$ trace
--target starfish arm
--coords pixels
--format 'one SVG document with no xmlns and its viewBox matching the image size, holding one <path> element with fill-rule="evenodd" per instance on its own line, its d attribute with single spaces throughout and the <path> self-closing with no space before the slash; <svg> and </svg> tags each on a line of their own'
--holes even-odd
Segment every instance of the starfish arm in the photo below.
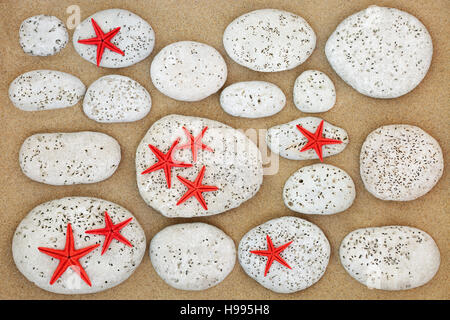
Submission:
<svg viewBox="0 0 450 320">
<path fill-rule="evenodd" d="M 101 40 L 98 39 L 98 37 L 93 37 L 95 38 L 86 39 L 82 39 L 78 40 L 78 43 L 90 45 L 97 45 L 101 43 Z"/>
<path fill-rule="evenodd" d="M 114 225 L 113 224 L 111 219 L 108 213 L 105 210 L 104 216 L 105 220 L 106 228 L 111 229 L 112 229 Z"/>
<path fill-rule="evenodd" d="M 214 152 L 214 150 L 208 146 L 204 144 L 201 145 L 202 149 L 212 152 Z"/>
<path fill-rule="evenodd" d="M 184 143 L 186 144 L 176 146 L 175 150 L 179 150 L 189 148 L 191 147 L 191 143 Z"/>
<path fill-rule="evenodd" d="M 177 177 L 179 180 L 181 182 L 188 188 L 190 189 L 195 188 L 194 183 L 193 183 L 185 178 L 181 176 L 177 176 Z"/>
<path fill-rule="evenodd" d="M 73 254 L 69 255 L 74 259 L 78 259 L 86 255 L 98 247 L 101 244 L 95 244 L 81 249 L 75 250 L 74 250 Z"/>
<path fill-rule="evenodd" d="M 165 166 L 163 168 L 166 180 L 167 186 L 170 190 L 171 186 L 171 167 L 165 161 Z"/>
<path fill-rule="evenodd" d="M 145 174 L 162 169 L 165 167 L 165 162 L 158 162 L 156 163 L 147 169 L 140 173 L 143 174 L 141 175 Z"/>
<path fill-rule="evenodd" d="M 105 237 L 102 248 L 101 255 L 103 255 L 109 247 L 111 242 L 113 238 L 113 236 L 111 232 L 109 232 Z"/>
<path fill-rule="evenodd" d="M 315 150 L 317 155 L 318 155 L 320 161 L 323 162 L 323 156 L 322 147 L 317 144 L 314 145 L 314 150 Z"/>
<path fill-rule="evenodd" d="M 275 255 L 274 258 L 275 260 L 284 266 L 290 269 L 292 269 L 286 261 L 278 255 Z"/>
<path fill-rule="evenodd" d="M 176 147 L 180 140 L 180 138 L 177 138 L 172 144 L 167 154 L 167 155 L 171 156 L 173 152 L 175 147 Z"/>
<path fill-rule="evenodd" d="M 200 186 L 204 176 L 204 173 L 206 168 L 207 167 L 203 166 L 195 180 L 194 183 L 196 186 Z"/>
<path fill-rule="evenodd" d="M 75 250 L 74 248 L 73 231 L 70 223 L 68 223 L 66 233 L 66 238 L 65 251 L 68 251 L 70 256 Z"/>
<path fill-rule="evenodd" d="M 38 250 L 43 253 L 52 257 L 56 259 L 60 259 L 66 257 L 65 251 L 63 250 L 51 249 L 53 248 L 38 247 Z"/>
<path fill-rule="evenodd" d="M 296 125 L 297 129 L 309 140 L 310 140 L 314 139 L 315 141 L 315 137 L 314 134 L 309 131 L 305 129 L 301 126 L 300 125 Z"/>
<path fill-rule="evenodd" d="M 292 244 L 293 241 L 291 241 L 275 249 L 275 252 L 278 253 L 279 253 L 284 250 L 291 244 Z"/>
<path fill-rule="evenodd" d="M 95 32 L 98 38 L 103 39 L 104 35 L 103 31 L 101 29 L 98 25 L 96 21 L 92 18 L 91 21 L 92 24 Z"/>
<path fill-rule="evenodd" d="M 105 34 L 104 34 L 103 38 L 106 42 L 107 39 L 109 41 L 111 39 L 120 31 L 121 27 L 118 27 L 114 29 Z"/>
<path fill-rule="evenodd" d="M 119 223 L 115 225 L 113 225 L 112 229 L 116 231 L 118 231 L 125 227 L 127 225 L 131 222 L 133 218 L 130 218 L 126 220 Z"/>
<path fill-rule="evenodd" d="M 219 188 L 215 186 L 203 185 L 201 185 L 198 189 L 202 192 L 210 192 L 219 190 Z"/>
<path fill-rule="evenodd" d="M 269 235 L 266 235 L 266 238 L 268 246 L 268 250 L 271 252 L 275 251 L 274 250 L 274 246 L 272 241 Z"/>
<path fill-rule="evenodd" d="M 101 229 L 96 229 L 84 231 L 86 232 L 84 233 L 91 234 L 105 235 L 110 232 L 109 231 L 107 228 L 99 228 Z"/>
<path fill-rule="evenodd" d="M 271 257 L 270 255 L 266 264 L 264 276 L 266 276 L 268 272 L 269 271 L 274 259 L 273 255 L 271 255 Z"/>
<path fill-rule="evenodd" d="M 150 144 L 148 146 L 155 155 L 157 158 L 157 159 L 161 161 L 162 160 L 166 160 L 166 155 L 164 153 L 154 146 Z"/>
<path fill-rule="evenodd" d="M 326 138 L 322 138 L 318 140 L 319 143 L 324 144 L 341 144 L 342 142 L 343 141 L 332 139 Z"/>
<path fill-rule="evenodd" d="M 71 269 L 79 275 L 82 279 L 86 283 L 90 286 L 92 286 L 91 283 L 91 282 L 86 272 L 79 262 L 78 259 L 72 266 L 71 264 Z"/>
<path fill-rule="evenodd" d="M 176 205 L 177 205 L 177 206 L 181 204 L 194 195 L 195 190 L 191 189 L 192 190 L 188 190 L 178 201 Z"/>
<path fill-rule="evenodd" d="M 270 256 L 271 254 L 271 252 L 267 250 L 253 250 L 251 251 L 250 252 L 250 253 L 258 255 L 266 256 Z"/>
<path fill-rule="evenodd" d="M 184 167 L 182 168 L 188 167 L 192 167 L 192 164 L 185 163 L 176 161 L 175 161 L 170 165 L 173 167 Z"/>
<path fill-rule="evenodd" d="M 310 140 L 312 141 L 308 141 L 303 147 L 300 151 L 301 152 L 306 151 L 306 150 L 314 148 L 314 146 L 316 143 L 316 141 L 314 140 Z"/>
<path fill-rule="evenodd" d="M 70 265 L 70 261 L 67 259 L 61 259 L 51 278 L 50 283 L 50 285 L 53 285 L 62 275 L 67 269 Z"/>
<path fill-rule="evenodd" d="M 104 44 L 107 48 L 114 52 L 121 54 L 123 56 L 126 54 L 116 46 L 110 42 L 109 41 L 105 41 Z"/>
<path fill-rule="evenodd" d="M 105 46 L 103 42 L 97 47 L 97 53 L 96 60 L 97 66 L 99 66 L 102 58 L 102 56 L 104 52 Z"/>
<path fill-rule="evenodd" d="M 207 126 L 205 127 L 204 127 L 201 133 L 201 137 L 203 137 L 208 128 Z"/>
<path fill-rule="evenodd" d="M 203 197 L 202 193 L 197 190 L 196 191 L 194 194 L 194 195 L 198 201 L 205 210 L 208 210 L 207 205 Z"/>
<path fill-rule="evenodd" d="M 117 232 L 116 231 L 113 235 L 113 239 L 114 237 L 117 241 L 121 242 L 130 247 L 134 247 L 133 246 L 129 240 L 124 237 L 124 236 Z"/>
</svg>

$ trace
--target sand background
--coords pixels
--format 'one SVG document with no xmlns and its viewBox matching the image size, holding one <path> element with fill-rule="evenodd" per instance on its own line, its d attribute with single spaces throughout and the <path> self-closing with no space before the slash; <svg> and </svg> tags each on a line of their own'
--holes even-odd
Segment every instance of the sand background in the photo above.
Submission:
<svg viewBox="0 0 450 320">
<path fill-rule="evenodd" d="M 0 142 L 0 275 L 0 298 L 5 299 L 433 299 L 450 299 L 448 274 L 450 270 L 448 168 L 432 191 L 417 200 L 403 203 L 379 201 L 365 190 L 359 174 L 359 152 L 366 135 L 381 125 L 401 123 L 419 126 L 438 140 L 447 160 L 449 153 L 450 50 L 449 33 L 450 2 L 444 0 L 426 1 L 344 1 L 334 0 L 318 1 L 282 0 L 214 1 L 210 0 L 110 1 L 30 1 L 0 1 L 0 116 L 2 128 Z M 288 295 L 276 294 L 264 288 L 246 275 L 238 263 L 228 277 L 216 287 L 200 292 L 179 291 L 165 284 L 153 270 L 147 251 L 142 263 L 128 280 L 119 286 L 97 294 L 73 296 L 56 295 L 40 289 L 28 281 L 15 267 L 11 252 L 11 243 L 14 231 L 23 217 L 38 204 L 65 196 L 91 196 L 105 199 L 121 205 L 133 212 L 145 230 L 148 241 L 165 226 L 183 222 L 202 221 L 219 227 L 234 239 L 236 245 L 248 230 L 270 219 L 290 215 L 302 217 L 316 224 L 324 231 L 332 246 L 330 263 L 322 280 L 306 290 Z M 336 86 L 337 102 L 334 108 L 320 116 L 331 123 L 346 129 L 350 137 L 350 143 L 343 153 L 325 159 L 325 163 L 336 165 L 348 172 L 356 182 L 357 196 L 353 206 L 345 212 L 330 216 L 310 216 L 294 213 L 283 205 L 282 188 L 288 177 L 301 167 L 317 161 L 294 161 L 280 158 L 278 174 L 265 177 L 261 188 L 255 197 L 238 208 L 216 216 L 194 219 L 168 219 L 146 205 L 139 195 L 135 177 L 135 150 L 148 128 L 161 117 L 173 113 L 211 118 L 236 128 L 267 128 L 305 116 L 293 105 L 292 92 L 295 79 L 302 71 L 316 68 L 330 76 Z M 324 53 L 324 43 L 341 20 L 374 3 L 404 10 L 418 17 L 428 29 L 433 39 L 434 53 L 430 70 L 420 85 L 410 93 L 397 99 L 379 100 L 363 96 L 344 83 L 329 66 Z M 131 67 L 120 69 L 101 69 L 83 59 L 75 52 L 71 40 L 59 54 L 49 57 L 31 57 L 22 52 L 18 39 L 19 26 L 24 19 L 37 14 L 55 15 L 65 22 L 70 15 L 65 11 L 72 4 L 81 8 L 81 20 L 100 10 L 117 7 L 135 12 L 151 24 L 156 34 L 156 45 L 150 57 Z M 178 102 L 163 95 L 151 84 L 149 66 L 155 54 L 166 45 L 179 40 L 193 40 L 206 43 L 218 49 L 228 64 L 228 85 L 237 81 L 260 80 L 273 82 L 283 90 L 287 97 L 287 105 L 281 112 L 269 118 L 252 120 L 236 118 L 224 113 L 219 104 L 219 92 L 197 103 Z M 407 225 L 419 228 L 431 234 L 440 248 L 442 262 L 436 277 L 423 287 L 399 292 L 369 290 L 348 275 L 339 262 L 338 250 L 340 242 L 348 232 L 358 228 L 384 225 Z M 71 108 L 40 112 L 25 112 L 15 108 L 8 98 L 8 86 L 19 74 L 36 69 L 54 69 L 70 73 L 80 78 L 87 86 L 101 76 L 114 73 L 132 77 L 143 85 L 151 94 L 154 106 L 148 116 L 138 122 L 123 124 L 99 124 L 87 118 L 82 111 L 81 103 Z M 86 130 L 105 132 L 118 140 L 122 148 L 122 161 L 116 173 L 108 180 L 95 184 L 57 187 L 38 183 L 29 179 L 21 172 L 18 161 L 19 147 L 28 136 L 41 132 L 68 132 Z M 226 55 L 222 42 L 223 31 L 234 18 L 252 10 L 271 7 L 286 10 L 300 15 L 308 21 L 317 34 L 317 46 L 311 57 L 302 65 L 290 71 L 274 73 L 258 73 L 236 64 Z"/>
</svg>

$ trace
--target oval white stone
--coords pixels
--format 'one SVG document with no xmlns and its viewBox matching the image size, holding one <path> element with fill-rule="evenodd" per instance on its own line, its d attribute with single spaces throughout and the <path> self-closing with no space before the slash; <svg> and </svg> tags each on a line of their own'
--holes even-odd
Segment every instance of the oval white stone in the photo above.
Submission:
<svg viewBox="0 0 450 320">
<path fill-rule="evenodd" d="M 48 56 L 56 54 L 64 48 L 69 40 L 69 36 L 66 28 L 61 20 L 54 16 L 42 15 L 37 15 L 24 20 L 22 23 L 19 30 L 19 41 L 21 46 L 25 53 L 34 56 Z"/>
<path fill-rule="evenodd" d="M 444 167 L 444 160 L 442 150 L 439 144 L 434 138 L 418 127 L 410 125 L 387 125 L 379 128 L 370 133 L 363 144 L 360 155 L 360 169 L 361 177 L 367 190 L 376 197 L 383 200 L 406 201 L 413 200 L 424 195 L 432 189 L 442 176 Z"/>
<path fill-rule="evenodd" d="M 262 9 L 249 12 L 237 18 L 226 27 L 223 37 L 224 48 L 232 60 L 241 65 L 255 71 L 266 72 L 272 72 L 288 70 L 296 67 L 304 62 L 312 53 L 315 47 L 316 41 L 316 37 L 314 32 L 308 23 L 301 17 L 292 13 L 275 9 Z"/>
<path fill-rule="evenodd" d="M 131 122 L 139 120 L 146 116 L 150 112 L 151 106 L 151 97 L 147 90 L 141 85 L 133 79 L 119 75 L 108 75 L 100 78 L 90 85 L 85 95 L 83 102 L 83 110 L 89 118 L 98 122 L 108 123 L 123 122 Z"/>
<path fill-rule="evenodd" d="M 137 148 L 136 157 L 136 166 L 137 184 L 141 195 L 147 204 L 165 216 L 170 217 L 185 217 L 208 216 L 221 213 L 237 207 L 254 196 L 259 189 L 263 179 L 263 174 L 261 153 L 255 144 L 242 133 L 233 128 L 219 122 L 209 119 L 177 115 L 169 115 L 155 122 L 148 131 Z M 149 147 L 149 143 L 164 153 L 167 153 L 175 139 L 180 138 L 179 146 L 186 145 L 189 141 L 182 127 L 184 127 L 195 137 L 199 136 L 204 128 L 208 127 L 201 142 L 210 148 L 215 152 L 199 149 L 197 162 L 193 163 L 193 156 L 190 148 L 174 151 L 173 160 L 194 164 L 189 168 L 171 168 L 171 189 L 168 188 L 164 172 L 159 170 L 145 174 L 141 173 L 156 163 L 157 159 Z M 204 165 L 206 167 L 202 184 L 216 186 L 220 190 L 202 193 L 209 210 L 204 209 L 194 196 L 180 205 L 176 205 L 178 201 L 189 189 L 177 179 L 178 175 L 194 182 Z"/>
<path fill-rule="evenodd" d="M 136 219 L 128 210 L 114 203 L 102 199 L 83 197 L 71 197 L 54 200 L 44 203 L 36 207 L 21 221 L 14 234 L 12 244 L 12 251 L 14 262 L 21 273 L 30 281 L 42 289 L 59 294 L 82 294 L 99 292 L 114 287 L 129 278 L 140 263 L 145 253 L 146 243 L 145 233 Z M 97 244 L 101 245 L 79 260 L 93 286 L 89 286 L 69 267 L 54 284 L 50 286 L 50 281 L 59 261 L 39 251 L 38 247 L 54 248 L 60 250 L 64 249 L 66 241 L 66 231 L 69 222 L 73 230 L 75 250 Z M 101 255 L 102 246 L 105 240 L 104 236 L 84 233 L 88 230 L 105 228 L 104 212 L 107 211 L 114 224 L 133 218 L 119 233 L 131 242 L 132 248 L 114 239 L 105 253 Z"/>
<path fill-rule="evenodd" d="M 342 265 L 351 276 L 361 283 L 372 289 L 393 290 L 404 290 L 421 286 L 430 281 L 439 269 L 440 261 L 440 255 L 438 247 L 430 235 L 421 230 L 406 226 L 385 226 L 360 229 L 351 232 L 342 241 L 339 252 Z"/>
<path fill-rule="evenodd" d="M 433 51 L 432 39 L 425 26 L 415 17 L 406 12 L 394 8 L 371 6 L 366 9 L 353 14 L 341 22 L 329 38 L 325 47 L 325 52 L 331 66 L 342 79 L 360 93 L 375 98 L 395 98 L 403 95 L 411 91 L 422 81 L 428 70 L 431 62 Z"/>
<path fill-rule="evenodd" d="M 295 81 L 293 92 L 293 98 L 295 106 L 301 111 L 307 113 L 316 113 L 325 112 L 331 109 L 334 105 L 336 101 L 336 94 L 334 84 L 327 75 L 320 71 L 314 70 L 306 70 Z"/>
<path fill-rule="evenodd" d="M 24 111 L 34 111 L 55 109 L 73 106 L 83 97 L 86 89 L 83 83 L 76 77 L 70 74 L 58 71 L 48 70 L 34 70 L 23 74 L 19 76 L 10 84 L 9 91 L 9 97 L 14 106 Z"/>
<path fill-rule="evenodd" d="M 98 182 L 108 178 L 116 171 L 121 159 L 121 153 L 120 146 L 115 139 L 105 134 L 97 132 L 75 132 L 73 133 L 44 133 L 32 135 L 25 140 L 21 147 L 19 154 L 19 160 L 20 166 L 24 174 L 31 179 L 43 183 L 53 185 L 62 185 L 85 184 Z"/>
<path fill-rule="evenodd" d="M 111 42 L 126 54 L 122 55 L 106 48 L 105 49 L 100 63 L 100 67 L 112 68 L 121 68 L 133 65 L 148 57 L 152 51 L 155 43 L 155 34 L 151 26 L 143 19 L 139 16 L 129 11 L 122 9 L 108 9 L 95 13 L 80 23 L 76 28 L 73 35 L 73 45 L 78 54 L 84 59 L 96 65 L 97 63 L 97 46 L 78 43 L 79 40 L 94 38 L 96 35 L 92 24 L 91 19 L 95 20 L 104 33 L 106 33 L 116 28 L 120 27 L 120 31 L 112 38 Z"/>
<path fill-rule="evenodd" d="M 278 113 L 285 105 L 286 101 L 286 97 L 279 87 L 271 83 L 263 81 L 246 81 L 244 82 L 237 82 L 225 88 L 220 95 L 220 103 L 224 111 L 234 116 L 249 118 L 254 118 L 267 117 Z"/>
<path fill-rule="evenodd" d="M 330 244 L 321 229 L 315 225 L 301 218 L 287 216 L 268 221 L 250 230 L 241 240 L 239 244 L 238 253 L 239 262 L 246 273 L 263 286 L 275 292 L 282 293 L 290 293 L 302 290 L 311 286 L 318 281 L 324 274 L 328 264 L 330 255 Z M 281 258 L 285 260 L 291 269 L 284 266 L 276 261 L 272 263 L 271 267 L 266 276 L 264 276 L 267 261 L 267 257 L 254 254 L 249 251 L 256 250 L 268 250 L 266 236 L 270 237 L 275 248 L 279 247 L 291 241 L 293 242 L 284 250 L 280 254 Z"/>
<path fill-rule="evenodd" d="M 298 129 L 295 125 L 300 125 L 310 132 L 314 133 L 322 120 L 321 118 L 315 117 L 303 117 L 287 123 L 269 128 L 266 135 L 266 141 L 271 151 L 276 153 L 285 158 L 293 160 L 300 160 L 319 159 L 314 149 L 310 149 L 302 152 L 299 151 L 307 144 L 308 140 Z M 322 148 L 324 158 L 330 156 L 337 154 L 344 150 L 349 142 L 349 138 L 346 131 L 325 121 L 324 120 L 323 135 L 326 138 L 334 139 L 342 141 L 342 144 L 324 145 Z"/>
<path fill-rule="evenodd" d="M 150 243 L 149 253 L 152 264 L 158 275 L 169 285 L 177 289 L 186 290 L 205 290 L 218 284 L 224 280 L 232 270 L 235 264 L 236 258 L 236 252 L 235 245 L 232 239 L 221 230 L 211 225 L 203 223 L 187 223 L 169 226 L 157 233 Z"/>
<path fill-rule="evenodd" d="M 352 204 L 355 198 L 355 186 L 351 177 L 343 170 L 337 167 L 326 164 L 319 163 L 309 166 L 305 166 L 294 173 L 285 183 L 283 193 L 284 204 L 290 209 L 297 212 L 305 214 L 316 214 L 327 215 L 341 212 L 349 208 Z"/>
<path fill-rule="evenodd" d="M 150 71 L 153 84 L 160 92 L 167 96 L 176 100 L 185 101 L 199 101 L 217 92 L 225 83 L 227 76 L 227 67 L 223 58 L 216 49 L 208 45 L 202 43 L 191 41 L 179 41 L 171 44 L 163 48 L 155 57 L 152 62 Z"/>
</svg>

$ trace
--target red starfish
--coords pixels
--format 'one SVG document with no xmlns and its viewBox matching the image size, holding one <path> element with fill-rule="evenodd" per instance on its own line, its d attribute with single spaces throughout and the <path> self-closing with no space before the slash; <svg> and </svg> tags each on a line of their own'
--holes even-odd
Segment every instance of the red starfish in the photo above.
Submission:
<svg viewBox="0 0 450 320">
<path fill-rule="evenodd" d="M 208 127 L 203 128 L 202 132 L 198 135 L 195 138 L 184 126 L 183 129 L 185 133 L 189 140 L 189 142 L 183 145 L 178 146 L 177 149 L 181 149 L 190 148 L 192 152 L 193 156 L 193 162 L 197 162 L 197 156 L 199 149 L 202 149 L 207 150 L 211 152 L 215 151 L 211 148 L 202 143 L 202 139 Z"/>
<path fill-rule="evenodd" d="M 314 149 L 316 152 L 321 162 L 323 162 L 322 146 L 330 144 L 341 144 L 343 141 L 332 139 L 325 138 L 322 136 L 324 120 L 322 120 L 314 133 L 312 133 L 299 125 L 295 125 L 298 129 L 308 140 L 307 144 L 299 151 L 301 152 L 305 151 L 309 149 Z"/>
<path fill-rule="evenodd" d="M 77 42 L 80 43 L 90 45 L 97 45 L 97 66 L 99 66 L 102 56 L 104 52 L 105 48 L 107 48 L 112 51 L 120 54 L 123 56 L 126 54 L 113 44 L 111 43 L 111 39 L 120 31 L 121 27 L 118 27 L 112 30 L 105 34 L 98 25 L 94 19 L 91 19 L 92 24 L 95 32 L 96 33 L 96 37 L 88 39 L 82 39 Z"/>
<path fill-rule="evenodd" d="M 266 238 L 267 240 L 268 250 L 258 250 L 250 251 L 250 254 L 251 253 L 268 257 L 267 263 L 266 264 L 264 276 L 266 276 L 274 260 L 275 261 L 290 269 L 292 268 L 287 264 L 285 260 L 280 257 L 280 253 L 286 249 L 293 241 L 291 241 L 277 248 L 275 248 L 269 235 L 267 235 Z"/>
<path fill-rule="evenodd" d="M 114 225 L 110 217 L 105 210 L 104 218 L 105 216 L 105 228 L 90 230 L 86 231 L 87 234 L 95 234 L 104 235 L 105 238 L 101 254 L 102 255 L 105 253 L 113 239 L 115 239 L 120 242 L 121 242 L 130 247 L 132 247 L 132 245 L 125 237 L 120 234 L 120 230 L 126 226 L 133 219 L 131 218 L 124 221 Z"/>
<path fill-rule="evenodd" d="M 202 194 L 203 192 L 207 192 L 219 190 L 216 186 L 202 185 L 201 183 L 203 179 L 205 170 L 205 166 L 203 166 L 200 172 L 194 182 L 192 182 L 180 176 L 176 177 L 189 189 L 179 200 L 176 205 L 178 205 L 184 202 L 191 197 L 195 196 L 205 210 L 208 209 L 205 201 Z"/>
<path fill-rule="evenodd" d="M 172 155 L 174 151 L 175 146 L 179 143 L 179 137 L 172 145 L 166 155 L 154 146 L 149 144 L 149 147 L 158 159 L 159 161 L 153 165 L 149 168 L 143 171 L 141 174 L 145 174 L 162 169 L 164 170 L 165 175 L 168 188 L 171 188 L 171 167 L 190 167 L 193 165 L 176 161 L 172 159 Z"/>
<path fill-rule="evenodd" d="M 79 261 L 79 259 L 86 255 L 99 246 L 99 244 L 92 245 L 84 248 L 76 250 L 74 247 L 73 231 L 72 230 L 70 222 L 67 226 L 65 249 L 61 250 L 50 248 L 39 247 L 38 250 L 60 261 L 59 264 L 54 272 L 50 282 L 51 285 L 55 283 L 58 278 L 62 276 L 69 266 L 75 272 L 91 287 L 91 283 L 89 278 Z"/>
</svg>

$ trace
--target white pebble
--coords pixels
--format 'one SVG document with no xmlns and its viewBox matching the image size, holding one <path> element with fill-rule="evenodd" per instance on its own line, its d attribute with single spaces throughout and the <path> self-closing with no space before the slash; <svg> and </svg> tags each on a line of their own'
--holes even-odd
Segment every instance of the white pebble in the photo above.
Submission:
<svg viewBox="0 0 450 320">
<path fill-rule="evenodd" d="M 199 101 L 217 92 L 225 83 L 227 76 L 227 67 L 223 58 L 216 49 L 208 45 L 202 43 L 191 41 L 179 41 L 171 44 L 163 48 L 155 57 L 152 62 L 150 71 L 153 84 L 160 92 L 167 96 L 176 100 L 185 101 Z"/>
<path fill-rule="evenodd" d="M 34 70 L 23 74 L 19 76 L 10 84 L 9 91 L 9 97 L 14 106 L 24 111 L 35 111 L 56 109 L 74 106 L 83 96 L 86 89 L 83 83 L 76 77 L 70 74 L 58 71 L 48 70 Z"/>
<path fill-rule="evenodd" d="M 355 186 L 351 177 L 343 170 L 332 165 L 319 163 L 301 168 L 288 178 L 284 186 L 283 197 L 285 205 L 290 209 L 297 212 L 305 214 L 315 214 L 326 215 L 338 213 L 346 210 L 351 206 L 355 198 Z"/>
<path fill-rule="evenodd" d="M 21 221 L 14 234 L 12 242 L 12 253 L 14 261 L 18 269 L 28 280 L 44 290 L 61 294 L 86 294 L 102 291 L 118 285 L 130 277 L 139 265 L 144 255 L 146 247 L 146 240 L 144 231 L 132 213 L 117 204 L 101 199 L 86 197 L 69 197 L 46 202 L 37 206 Z M 99 246 L 79 260 L 91 283 L 91 287 L 78 276 L 70 267 L 51 286 L 50 281 L 59 264 L 59 260 L 39 251 L 38 247 L 50 248 L 61 250 L 65 249 L 67 226 L 70 222 L 73 233 L 74 245 L 76 250 L 98 244 Z M 111 218 L 113 224 L 117 224 L 131 218 L 133 219 L 124 227 L 120 230 L 120 234 L 130 242 L 132 247 L 113 239 L 107 250 L 101 255 L 105 236 L 94 234 L 86 234 L 86 231 L 105 227 L 105 210 Z"/>
<path fill-rule="evenodd" d="M 405 290 L 421 286 L 431 280 L 439 269 L 440 261 L 440 255 L 438 247 L 430 235 L 421 230 L 405 226 L 385 226 L 360 229 L 351 232 L 342 241 L 339 252 L 341 262 L 346 271 L 356 280 L 371 289 L 394 290 Z"/>
<path fill-rule="evenodd" d="M 324 274 L 328 264 L 330 255 L 330 244 L 321 229 L 315 225 L 301 218 L 287 216 L 268 221 L 250 230 L 241 240 L 239 244 L 238 253 L 239 262 L 246 273 L 263 286 L 275 292 L 282 293 L 293 293 L 308 288 L 318 281 Z M 291 241 L 293 242 L 280 253 L 280 257 L 291 267 L 289 268 L 276 261 L 273 262 L 266 276 L 264 276 L 266 265 L 268 258 L 264 256 L 259 255 L 249 252 L 256 250 L 268 250 L 267 236 L 269 236 L 275 248 L 282 246 Z"/>
<path fill-rule="evenodd" d="M 423 130 L 415 126 L 409 125 L 387 125 L 376 129 L 368 135 L 361 149 L 360 158 L 360 169 L 361 177 L 367 190 L 376 197 L 383 200 L 406 201 L 413 200 L 424 195 L 432 189 L 442 176 L 444 167 L 444 162 L 442 150 L 437 141 Z"/>
<path fill-rule="evenodd" d="M 334 84 L 327 75 L 320 71 L 314 70 L 306 70 L 295 81 L 293 92 L 294 105 L 301 111 L 307 113 L 316 113 L 325 112 L 331 109 L 334 105 L 336 101 L 336 94 Z"/>
<path fill-rule="evenodd" d="M 271 83 L 262 81 L 246 81 L 244 82 L 237 82 L 225 88 L 220 95 L 220 103 L 225 112 L 233 116 L 248 118 L 258 118 L 271 116 L 279 112 L 285 105 L 286 101 L 286 97 L 279 87 Z"/>
<path fill-rule="evenodd" d="M 203 223 L 187 223 L 169 226 L 157 233 L 150 243 L 149 253 L 152 264 L 158 275 L 169 285 L 177 289 L 184 290 L 204 290 L 217 285 L 225 279 L 232 270 L 235 264 L 236 258 L 236 252 L 235 245 L 232 239 L 221 230 L 211 225 Z"/>
<path fill-rule="evenodd" d="M 35 134 L 27 138 L 22 145 L 19 154 L 19 160 L 20 166 L 24 174 L 31 179 L 43 183 L 53 185 L 62 185 L 85 184 L 98 182 L 109 178 L 116 171 L 121 159 L 121 153 L 120 146 L 115 139 L 105 134 L 97 132 L 75 132 L 73 133 L 45 133 Z"/>
<path fill-rule="evenodd" d="M 139 120 L 143 118 L 150 112 L 151 106 L 151 97 L 147 90 L 141 85 L 133 79 L 119 75 L 109 75 L 100 78 L 90 85 L 85 95 L 83 102 L 83 110 L 88 117 L 93 120 L 104 123 L 131 122 Z"/>
<path fill-rule="evenodd" d="M 424 78 L 429 68 L 433 52 L 432 40 L 425 26 L 415 17 L 406 12 L 394 8 L 371 6 L 366 9 L 353 14 L 341 22 L 329 38 L 325 47 L 325 52 L 329 62 L 338 75 L 348 84 L 362 94 L 376 98 L 395 98 L 403 95 L 414 89 Z"/>
<path fill-rule="evenodd" d="M 303 63 L 312 53 L 315 47 L 316 41 L 316 35 L 308 23 L 301 17 L 292 13 L 275 9 L 262 9 L 247 13 L 237 18 L 226 27 L 223 37 L 223 42 L 225 50 L 232 60 L 241 65 L 255 71 L 266 72 L 274 72 L 288 70 L 296 67 Z"/>
<path fill-rule="evenodd" d="M 24 20 L 21 25 L 19 31 L 19 42 L 24 52 L 32 56 L 48 56 L 53 55 L 61 51 L 66 45 L 69 39 L 69 36 L 66 28 L 61 20 L 54 16 L 42 15 L 37 15 Z"/>
</svg>

